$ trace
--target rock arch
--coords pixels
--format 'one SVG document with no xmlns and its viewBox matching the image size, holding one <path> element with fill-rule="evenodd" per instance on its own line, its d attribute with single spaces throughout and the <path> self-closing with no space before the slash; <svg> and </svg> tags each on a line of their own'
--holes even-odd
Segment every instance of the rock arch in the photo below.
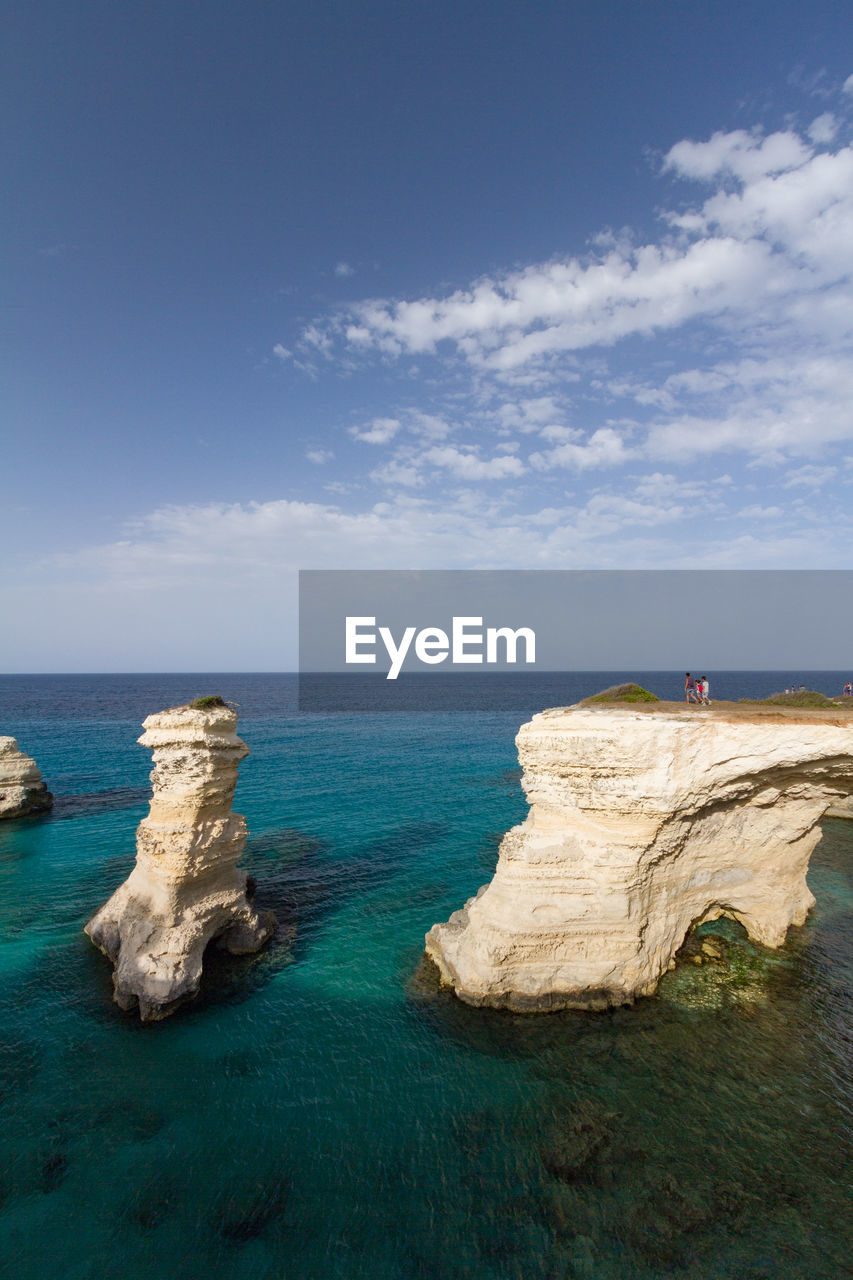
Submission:
<svg viewBox="0 0 853 1280">
<path fill-rule="evenodd" d="M 693 923 L 727 915 L 741 922 L 752 939 L 772 948 L 781 945 L 791 924 L 802 924 L 814 900 L 805 881 L 809 858 L 820 836 L 820 819 L 853 792 L 853 716 L 840 711 L 745 708 L 736 705 L 686 709 L 682 704 L 658 704 L 652 709 L 574 707 L 543 712 L 522 727 L 516 739 L 530 808 L 526 821 L 505 835 L 493 880 L 445 923 L 432 927 L 425 944 L 443 979 L 466 1003 L 526 1010 L 609 1007 L 652 993 Z"/>
</svg>

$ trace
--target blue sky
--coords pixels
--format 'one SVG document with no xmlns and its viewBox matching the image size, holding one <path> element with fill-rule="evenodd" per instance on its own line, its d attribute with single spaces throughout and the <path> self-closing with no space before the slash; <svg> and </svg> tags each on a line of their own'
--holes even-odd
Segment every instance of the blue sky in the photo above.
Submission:
<svg viewBox="0 0 853 1280">
<path fill-rule="evenodd" d="M 853 149 L 853 15 L 838 3 L 670 3 L 176 4 L 34 3 L 3 7 L 4 212 L 2 579 L 7 616 L 0 631 L 0 670 L 290 669 L 295 663 L 295 571 L 301 568 L 848 568 L 853 467 Z"/>
</svg>

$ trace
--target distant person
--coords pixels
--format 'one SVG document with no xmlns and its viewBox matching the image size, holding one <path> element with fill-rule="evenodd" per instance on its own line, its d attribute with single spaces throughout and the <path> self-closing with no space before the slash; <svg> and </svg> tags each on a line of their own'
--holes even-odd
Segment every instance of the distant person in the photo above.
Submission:
<svg viewBox="0 0 853 1280">
<path fill-rule="evenodd" d="M 707 676 L 703 675 L 700 679 L 698 687 L 700 692 L 701 702 L 705 705 L 710 705 L 709 690 L 709 682 Z"/>
<path fill-rule="evenodd" d="M 685 687 L 686 702 L 690 703 L 694 701 L 699 701 L 694 677 L 688 672 L 685 678 Z"/>
<path fill-rule="evenodd" d="M 844 686 L 842 693 L 842 697 L 853 697 L 853 684 L 849 680 Z"/>
</svg>

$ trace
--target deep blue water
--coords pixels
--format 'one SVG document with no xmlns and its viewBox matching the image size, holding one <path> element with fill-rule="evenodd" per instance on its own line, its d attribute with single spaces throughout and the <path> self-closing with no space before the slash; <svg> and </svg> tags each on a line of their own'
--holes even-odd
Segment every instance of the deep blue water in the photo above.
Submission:
<svg viewBox="0 0 853 1280">
<path fill-rule="evenodd" d="M 853 823 L 827 820 L 809 876 L 818 907 L 778 953 L 752 946 L 733 924 L 703 927 L 724 936 L 729 967 L 679 965 L 650 1000 L 607 1014 L 522 1016 L 469 1008 L 431 988 L 418 972 L 424 933 L 491 877 L 500 835 L 525 815 L 513 738 L 521 721 L 546 705 L 561 705 L 628 677 L 667 697 L 681 697 L 682 673 L 567 674 L 502 688 L 491 711 L 309 715 L 297 712 L 295 676 L 270 675 L 0 677 L 0 727 L 36 758 L 58 801 L 51 817 L 0 824 L 0 1119 L 0 1260 L 19 1280 L 321 1280 L 481 1280 L 658 1280 L 669 1276 L 700 1280 L 834 1280 L 851 1274 L 850 1198 L 853 952 Z M 142 1027 L 111 1004 L 110 967 L 80 932 L 85 921 L 130 871 L 136 825 L 146 811 L 151 754 L 136 744 L 145 714 L 217 691 L 240 704 L 240 731 L 253 752 L 242 767 L 236 802 L 251 830 L 245 862 L 283 925 L 276 943 L 258 958 L 211 960 L 201 1000 L 164 1023 Z M 710 673 L 712 698 L 763 696 L 793 682 L 837 694 L 849 673 Z"/>
</svg>

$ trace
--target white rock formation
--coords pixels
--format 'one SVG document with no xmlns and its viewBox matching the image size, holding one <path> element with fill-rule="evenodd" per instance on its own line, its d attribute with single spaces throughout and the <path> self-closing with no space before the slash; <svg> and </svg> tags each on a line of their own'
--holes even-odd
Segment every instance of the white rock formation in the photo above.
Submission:
<svg viewBox="0 0 853 1280">
<path fill-rule="evenodd" d="M 443 979 L 466 1003 L 524 1010 L 571 1008 L 601 1009 L 652 993 L 692 925 L 726 915 L 743 923 L 750 937 L 771 948 L 781 945 L 791 924 L 802 924 L 814 900 L 805 882 L 809 857 L 820 836 L 819 821 L 829 807 L 853 792 L 853 716 L 818 712 L 686 707 L 660 703 L 653 709 L 576 707 L 544 711 L 522 727 L 516 739 L 531 813 L 503 838 L 494 879 L 445 923 L 432 927 L 425 944 Z"/>
<path fill-rule="evenodd" d="M 0 736 L 0 818 L 16 818 L 43 813 L 53 806 L 53 798 L 42 779 L 42 775 L 34 760 L 19 750 L 16 740 L 8 736 Z"/>
<path fill-rule="evenodd" d="M 224 705 L 208 709 L 178 707 L 147 717 L 140 743 L 153 749 L 152 796 L 149 815 L 138 826 L 136 863 L 129 877 L 85 926 L 86 933 L 114 964 L 115 1001 L 126 1011 L 138 1006 L 142 1021 L 161 1019 L 198 992 L 205 946 L 213 939 L 233 954 L 257 951 L 271 936 L 276 922 L 271 912 L 259 913 L 246 897 L 247 876 L 235 866 L 243 852 L 247 831 L 244 817 L 231 811 L 239 764 L 249 750 L 236 733 L 237 714 Z"/>
</svg>

